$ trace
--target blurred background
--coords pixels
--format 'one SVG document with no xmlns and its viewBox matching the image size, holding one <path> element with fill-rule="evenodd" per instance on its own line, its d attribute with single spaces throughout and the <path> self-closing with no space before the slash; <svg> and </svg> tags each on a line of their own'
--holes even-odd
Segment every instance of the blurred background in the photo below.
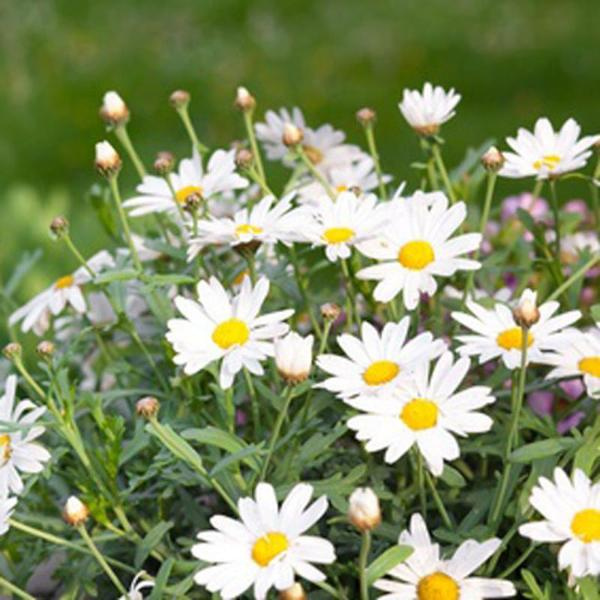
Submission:
<svg viewBox="0 0 600 600">
<path fill-rule="evenodd" d="M 600 39 L 597 34 L 598 0 L 526 0 L 504 2 L 487 0 L 302 0 L 147 0 L 143 2 L 46 0 L 39 2 L 1 0 L 0 5 L 0 201 L 3 227 L 0 247 L 1 279 L 5 282 L 24 253 L 42 248 L 42 255 L 15 294 L 22 301 L 77 266 L 62 244 L 52 243 L 47 230 L 52 217 L 62 213 L 72 221 L 72 237 L 86 255 L 103 247 L 107 242 L 85 196 L 97 178 L 92 167 L 94 143 L 107 135 L 97 113 L 104 91 L 117 89 L 131 108 L 130 134 L 148 166 L 157 150 L 170 149 L 180 157 L 189 153 L 187 138 L 167 100 L 172 89 L 183 88 L 192 92 L 191 114 L 203 141 L 214 148 L 243 135 L 242 119 L 232 106 L 236 85 L 245 84 L 258 99 L 257 118 L 269 107 L 300 105 L 311 126 L 327 121 L 347 131 L 351 142 L 364 142 L 354 116 L 356 109 L 368 104 L 378 112 L 377 135 L 385 170 L 400 180 L 417 181 L 409 163 L 420 158 L 418 143 L 396 108 L 404 86 L 420 86 L 426 80 L 459 90 L 463 97 L 457 117 L 444 128 L 447 160 L 452 164 L 461 160 L 467 147 L 515 133 L 518 126 L 531 127 L 538 116 L 547 114 L 556 124 L 573 115 L 588 134 L 600 130 Z M 500 182 L 499 194 L 531 188 L 532 182 Z M 121 180 L 130 192 L 136 176 L 128 163 Z M 573 195 L 586 194 L 587 185 L 574 183 Z"/>
</svg>

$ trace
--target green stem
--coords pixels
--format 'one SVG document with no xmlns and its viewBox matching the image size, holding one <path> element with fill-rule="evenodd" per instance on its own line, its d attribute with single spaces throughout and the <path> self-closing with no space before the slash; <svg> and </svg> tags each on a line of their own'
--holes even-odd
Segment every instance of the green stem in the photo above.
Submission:
<svg viewBox="0 0 600 600">
<path fill-rule="evenodd" d="M 192 143 L 197 149 L 200 154 L 204 154 L 208 152 L 208 148 L 203 144 L 199 140 L 193 125 L 190 118 L 187 104 L 177 108 L 177 112 L 185 128 Z"/>
<path fill-rule="evenodd" d="M 295 148 L 297 154 L 307 168 L 315 178 L 322 186 L 326 191 L 326 192 L 334 202 L 336 198 L 336 194 L 327 180 L 315 166 L 306 154 L 302 145 L 298 144 Z"/>
<path fill-rule="evenodd" d="M 590 185 L 591 185 L 591 191 L 592 197 L 593 209 L 595 220 L 596 230 L 600 230 L 600 192 L 598 186 L 594 181 L 598 181 L 600 178 L 600 154 L 593 174 L 593 180 Z"/>
<path fill-rule="evenodd" d="M 555 260 L 558 261 L 558 265 L 560 265 L 561 244 L 560 221 L 560 213 L 556 188 L 556 182 L 554 179 L 550 179 L 551 199 L 551 205 L 553 214 L 555 237 Z"/>
<path fill-rule="evenodd" d="M 129 320 L 127 328 L 131 337 L 142 352 L 164 391 L 168 393 L 170 389 L 157 366 L 157 365 L 148 349 L 139 335 L 133 323 Z"/>
<path fill-rule="evenodd" d="M 133 240 L 126 215 L 122 206 L 122 202 L 117 180 L 117 176 L 113 175 L 108 178 L 109 184 L 121 223 L 125 237 L 129 247 L 134 264 L 137 270 L 141 272 L 142 270 L 142 266 L 136 249 Z"/>
<path fill-rule="evenodd" d="M 381 169 L 379 153 L 378 153 L 376 145 L 373 124 L 371 123 L 367 123 L 364 128 L 368 146 L 371 156 L 374 162 L 375 169 L 378 180 L 379 191 L 381 200 L 387 199 L 387 192 L 385 183 L 383 179 L 383 174 Z"/>
<path fill-rule="evenodd" d="M 146 170 L 142 162 L 131 141 L 125 124 L 115 127 L 115 134 L 121 144 L 122 144 L 134 165 L 134 166 L 141 180 L 146 174 Z"/>
<path fill-rule="evenodd" d="M 451 532 L 454 528 L 452 521 L 449 516 L 441 499 L 436 487 L 435 482 L 427 469 L 424 469 L 425 474 L 425 478 L 431 490 L 436 506 L 441 517 L 445 525 Z"/>
<path fill-rule="evenodd" d="M 245 173 L 256 183 L 260 186 L 264 194 L 268 195 L 275 196 L 272 190 L 270 189 L 265 180 L 251 165 L 245 169 Z"/>
<path fill-rule="evenodd" d="M 248 393 L 250 397 L 254 435 L 256 440 L 260 439 L 259 435 L 260 429 L 260 413 L 256 391 L 252 381 L 250 372 L 244 367 L 243 372 Z"/>
<path fill-rule="evenodd" d="M 361 595 L 361 600 L 369 600 L 369 594 L 367 576 L 367 566 L 371 543 L 371 534 L 369 530 L 365 530 L 362 534 L 362 540 L 359 558 L 360 591 Z"/>
<path fill-rule="evenodd" d="M 523 403 L 527 366 L 527 356 L 529 332 L 529 327 L 522 327 L 521 332 L 522 337 L 521 356 L 521 361 L 519 373 L 517 389 L 507 444 L 506 448 L 505 457 L 507 461 L 518 438 L 518 433 L 519 421 Z"/>
<path fill-rule="evenodd" d="M 225 401 L 225 409 L 228 423 L 227 424 L 228 428 L 231 433 L 235 433 L 235 409 L 234 402 L 233 387 L 228 388 L 224 393 Z"/>
<path fill-rule="evenodd" d="M 341 263 L 347 294 L 346 299 L 347 313 L 348 311 L 347 320 L 347 325 L 349 330 L 351 329 L 353 320 L 360 328 L 360 321 L 356 307 L 356 295 L 348 264 L 346 259 L 341 259 Z"/>
<path fill-rule="evenodd" d="M 330 332 L 333 325 L 333 319 L 328 319 L 325 321 L 323 333 L 320 343 L 318 351 L 318 355 L 323 354 L 325 350 Z"/>
<path fill-rule="evenodd" d="M 295 278 L 304 304 L 309 316 L 313 329 L 322 342 L 323 336 L 322 331 L 320 326 L 313 311 L 312 306 L 305 284 L 304 279 L 301 272 L 299 263 L 294 244 L 290 245 L 290 257 L 293 267 Z"/>
<path fill-rule="evenodd" d="M 274 426 L 269 445 L 266 457 L 262 466 L 260 477 L 260 481 L 265 481 L 271 459 L 280 434 L 282 425 L 287 415 L 292 397 L 293 390 L 293 386 L 289 386 L 285 394 L 283 406 L 278 415 Z"/>
<path fill-rule="evenodd" d="M 424 480 L 423 458 L 419 450 L 415 447 L 414 451 L 415 477 L 419 492 L 420 506 L 421 513 L 424 519 L 427 519 L 427 507 Z"/>
<path fill-rule="evenodd" d="M 261 156 L 257 142 L 255 132 L 253 125 L 253 110 L 243 110 L 243 116 L 248 138 L 250 143 L 255 162 L 257 168 L 258 174 L 263 182 L 266 182 L 266 178 Z"/>
<path fill-rule="evenodd" d="M 36 600 L 36 598 L 20 588 L 10 582 L 1 576 L 0 577 L 0 588 L 12 593 L 19 598 L 27 600 Z"/>
<path fill-rule="evenodd" d="M 451 204 L 454 204 L 456 201 L 456 196 L 451 182 L 448 175 L 441 153 L 440 149 L 438 144 L 434 142 L 431 145 L 432 153 L 441 177 L 447 192 Z"/>
<path fill-rule="evenodd" d="M 551 301 L 556 299 L 567 290 L 569 289 L 572 284 L 585 275 L 587 271 L 600 261 L 600 254 L 596 254 L 587 262 L 574 273 L 563 283 L 550 294 L 546 301 Z"/>
<path fill-rule="evenodd" d="M 68 232 L 63 235 L 63 238 L 67 246 L 72 253 L 83 267 L 85 268 L 93 279 L 96 275 L 95 271 L 91 268 L 85 259 L 78 250 L 74 244 Z"/>
<path fill-rule="evenodd" d="M 46 395 L 43 389 L 37 383 L 30 374 L 24 365 L 20 357 L 15 357 L 13 361 L 18 370 L 23 377 L 27 383 L 36 393 L 41 399 L 46 400 Z"/>
<path fill-rule="evenodd" d="M 110 566 L 89 535 L 84 525 L 79 525 L 77 529 L 81 536 L 100 565 L 111 580 L 119 592 L 127 598 L 128 593 Z"/>
</svg>

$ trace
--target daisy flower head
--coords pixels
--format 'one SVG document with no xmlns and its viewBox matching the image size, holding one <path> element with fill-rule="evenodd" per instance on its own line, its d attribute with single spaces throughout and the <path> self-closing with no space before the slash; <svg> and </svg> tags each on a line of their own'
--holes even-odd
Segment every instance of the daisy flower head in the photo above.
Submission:
<svg viewBox="0 0 600 600">
<path fill-rule="evenodd" d="M 188 261 L 192 260 L 203 248 L 209 245 L 224 245 L 237 246 L 249 244 L 275 243 L 280 240 L 287 243 L 294 238 L 291 232 L 294 227 L 294 222 L 297 215 L 297 210 L 291 210 L 291 203 L 294 193 L 287 195 L 278 202 L 274 196 L 265 196 L 251 209 L 243 208 L 235 213 L 232 218 L 213 218 L 197 221 L 197 236 L 189 239 L 188 256 Z"/>
<path fill-rule="evenodd" d="M 387 206 L 383 204 L 377 205 L 377 199 L 372 193 L 361 198 L 357 197 L 353 192 L 345 191 L 340 193 L 335 201 L 326 196 L 320 196 L 316 207 L 306 207 L 301 214 L 305 217 L 300 225 L 302 238 L 314 246 L 324 246 L 327 259 L 333 262 L 350 257 L 352 247 L 356 245 L 374 238 L 387 218 Z"/>
<path fill-rule="evenodd" d="M 404 89 L 403 98 L 399 105 L 399 109 L 410 126 L 418 133 L 425 136 L 432 136 L 438 133 L 441 125 L 452 118 L 455 114 L 455 108 L 461 99 L 461 95 L 456 93 L 454 89 L 446 91 L 440 86 L 434 86 L 428 82 L 424 84 L 423 91 Z"/>
<path fill-rule="evenodd" d="M 45 427 L 33 425 L 46 411 L 46 407 L 37 407 L 29 400 L 22 400 L 15 405 L 15 396 L 17 381 L 15 374 L 7 377 L 4 395 L 0 399 L 0 496 L 6 496 L 11 492 L 15 494 L 20 494 L 24 486 L 18 471 L 26 473 L 37 473 L 43 470 L 43 463 L 50 459 L 50 454 L 41 446 L 32 442 L 44 433 Z"/>
<path fill-rule="evenodd" d="M 213 362 L 221 359 L 220 384 L 224 390 L 230 387 L 236 374 L 244 367 L 253 374 L 261 376 L 264 372 L 260 362 L 274 354 L 273 340 L 288 333 L 289 327 L 284 321 L 293 314 L 293 310 L 282 310 L 259 316 L 259 312 L 269 292 L 269 281 L 263 277 L 253 287 L 249 277 L 245 277 L 237 294 L 232 298 L 214 276 L 208 281 L 199 281 L 197 288 L 199 303 L 181 296 L 175 297 L 175 305 L 184 318 L 169 319 L 166 337 L 176 352 L 174 363 L 183 366 L 185 374 L 192 375 Z"/>
<path fill-rule="evenodd" d="M 471 300 L 466 300 L 466 306 L 471 314 L 460 312 L 452 312 L 452 318 L 475 333 L 456 337 L 463 345 L 457 350 L 460 354 L 469 356 L 478 355 L 480 364 L 499 357 L 508 369 L 520 368 L 521 362 L 521 354 L 524 340 L 522 327 L 516 323 L 514 312 L 505 304 L 498 301 L 492 309 L 488 309 Z M 545 362 L 545 351 L 552 350 L 556 351 L 568 343 L 575 333 L 573 329 L 565 329 L 581 317 L 580 311 L 574 310 L 555 316 L 560 306 L 558 302 L 548 301 L 537 307 L 539 318 L 527 331 L 527 362 Z M 523 292 L 522 298 L 534 293 L 528 289 Z"/>
<path fill-rule="evenodd" d="M 465 202 L 459 202 L 450 207 L 444 194 L 438 193 L 434 196 L 426 195 L 395 201 L 396 213 L 379 237 L 358 246 L 359 252 L 378 261 L 378 264 L 367 267 L 357 273 L 358 278 L 378 281 L 374 291 L 374 298 L 381 302 L 389 302 L 402 290 L 405 307 L 410 310 L 417 308 L 420 293 L 434 294 L 437 289 L 436 276 L 450 277 L 459 270 L 474 270 L 480 268 L 480 262 L 459 256 L 479 248 L 482 237 L 478 232 L 451 237 L 467 217 Z"/>
<path fill-rule="evenodd" d="M 17 503 L 17 497 L 10 497 L 6 494 L 0 494 L 0 536 L 4 535 L 10 527 L 8 521 L 11 517 L 15 507 Z"/>
<path fill-rule="evenodd" d="M 499 579 L 476 577 L 469 577 L 488 559 L 494 554 L 501 544 L 501 539 L 492 538 L 482 542 L 471 539 L 464 541 L 450 559 L 441 559 L 439 545 L 432 542 L 423 518 L 419 513 L 411 516 L 409 529 L 402 532 L 398 544 L 412 546 L 413 552 L 405 561 L 388 572 L 394 579 L 381 578 L 373 584 L 376 589 L 386 592 L 378 600 L 479 600 L 511 597 L 516 595 L 516 589 L 510 581 Z"/>
<path fill-rule="evenodd" d="M 465 437 L 470 433 L 481 433 L 489 430 L 493 423 L 491 418 L 477 410 L 495 401 L 490 388 L 485 386 L 474 386 L 458 392 L 458 388 L 466 376 L 470 366 L 470 359 L 460 358 L 455 362 L 451 352 L 444 352 L 431 371 L 429 361 L 423 361 L 417 364 L 411 376 L 403 380 L 384 401 L 376 402 L 364 395 L 351 400 L 352 406 L 365 413 L 349 418 L 348 427 L 355 431 L 358 440 L 367 442 L 365 447 L 368 453 L 386 449 L 384 460 L 388 463 L 394 463 L 415 444 L 433 475 L 438 476 L 443 473 L 444 461 L 456 460 L 461 453 L 455 435 Z"/>
<path fill-rule="evenodd" d="M 56 316 L 69 306 L 80 314 L 85 314 L 88 308 L 86 301 L 80 287 L 92 280 L 90 272 L 82 266 L 72 273 L 61 277 L 49 288 L 37 295 L 23 306 L 9 316 L 9 326 L 21 321 L 21 331 L 26 332 L 31 330 L 40 337 L 50 326 L 50 315 Z M 114 266 L 114 258 L 106 251 L 100 251 L 89 259 L 87 263 L 92 271 L 97 273 L 104 268 Z"/>
<path fill-rule="evenodd" d="M 570 479 L 561 468 L 555 468 L 553 480 L 541 476 L 531 493 L 529 503 L 543 516 L 545 520 L 528 523 L 520 526 L 519 533 L 523 536 L 539 542 L 556 543 L 565 542 L 559 551 L 558 562 L 560 569 L 570 568 L 572 575 L 578 578 L 588 575 L 597 576 L 600 572 L 600 483 L 593 484 L 583 471 L 576 469 Z"/>
<path fill-rule="evenodd" d="M 226 151 L 221 149 L 215 151 L 211 156 L 205 170 L 199 152 L 194 147 L 192 158 L 187 158 L 180 161 L 178 171 L 170 174 L 170 184 L 162 177 L 146 175 L 136 189 L 138 195 L 126 200 L 123 205 L 133 217 L 141 216 L 152 213 L 178 213 L 178 203 L 182 208 L 189 196 L 200 196 L 203 201 L 208 201 L 217 195 L 230 193 L 248 186 L 248 180 L 236 173 L 235 156 L 235 150 Z"/>
<path fill-rule="evenodd" d="M 581 128 L 577 122 L 571 118 L 564 123 L 559 131 L 555 132 L 551 123 L 547 118 L 539 118 L 535 124 L 533 133 L 523 128 L 519 129 L 515 138 L 510 137 L 506 140 L 513 152 L 503 152 L 506 162 L 498 174 L 511 178 L 535 177 L 539 179 L 546 179 L 579 169 L 584 167 L 592 152 L 591 147 L 600 139 L 600 135 L 588 136 L 579 139 Z"/>
<path fill-rule="evenodd" d="M 246 497 L 238 501 L 240 521 L 224 516 L 214 516 L 209 520 L 214 530 L 200 532 L 197 536 L 200 542 L 192 547 L 192 553 L 198 560 L 214 564 L 201 570 L 195 575 L 196 583 L 206 587 L 209 592 L 219 592 L 224 600 L 235 598 L 252 586 L 255 600 L 264 600 L 272 586 L 281 591 L 293 586 L 296 575 L 313 582 L 325 581 L 325 575 L 312 564 L 329 564 L 335 561 L 335 552 L 332 543 L 320 537 L 303 534 L 314 526 L 327 510 L 328 505 L 326 497 L 322 496 L 309 506 L 313 491 L 312 486 L 302 483 L 296 485 L 279 507 L 272 485 L 259 482 L 255 492 L 255 498 Z"/>
<path fill-rule="evenodd" d="M 595 327 L 585 332 L 574 332 L 568 344 L 559 348 L 553 353 L 547 355 L 544 360 L 548 364 L 555 367 L 547 376 L 548 379 L 555 378 L 563 378 L 582 377 L 588 395 L 593 398 L 600 399 L 600 322 Z"/>
<path fill-rule="evenodd" d="M 155 582 L 148 580 L 141 579 L 146 575 L 145 571 L 142 571 L 135 575 L 135 576 L 131 583 L 130 587 L 126 596 L 122 596 L 117 600 L 143 600 L 144 598 L 142 591 L 144 589 L 149 589 L 155 587 Z"/>
<path fill-rule="evenodd" d="M 360 396 L 372 396 L 388 392 L 397 385 L 399 380 L 411 373 L 418 363 L 428 361 L 439 356 L 446 349 L 443 341 L 434 339 L 430 332 L 424 332 L 409 341 L 407 337 L 411 318 L 406 316 L 397 323 L 386 323 L 380 334 L 374 326 L 364 321 L 361 326 L 361 339 L 346 333 L 338 336 L 337 343 L 346 355 L 322 354 L 317 359 L 317 366 L 331 376 L 315 386 L 329 391 L 344 399 Z"/>
</svg>

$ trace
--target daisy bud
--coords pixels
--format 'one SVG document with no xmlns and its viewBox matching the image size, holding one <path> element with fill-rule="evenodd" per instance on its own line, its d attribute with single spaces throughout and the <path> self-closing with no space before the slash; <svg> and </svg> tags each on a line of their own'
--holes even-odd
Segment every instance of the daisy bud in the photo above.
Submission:
<svg viewBox="0 0 600 600">
<path fill-rule="evenodd" d="M 63 511 L 63 519 L 70 525 L 77 527 L 83 524 L 87 519 L 89 515 L 89 508 L 75 496 L 70 496 L 65 505 Z"/>
<path fill-rule="evenodd" d="M 156 398 L 151 396 L 146 396 L 137 401 L 136 406 L 136 413 L 140 416 L 147 418 L 153 417 L 157 414 L 160 407 L 160 403 Z"/>
<path fill-rule="evenodd" d="M 111 144 L 107 141 L 103 141 L 96 144 L 95 149 L 96 153 L 95 160 L 95 166 L 98 172 L 103 176 L 109 178 L 117 174 L 120 169 L 122 164 L 120 156 Z"/>
<path fill-rule="evenodd" d="M 374 110 L 368 107 L 364 107 L 357 111 L 356 116 L 358 121 L 361 125 L 366 126 L 370 125 L 374 122 L 376 118 L 376 114 Z"/>
<path fill-rule="evenodd" d="M 252 110 L 255 108 L 256 104 L 255 98 L 253 97 L 245 87 L 238 87 L 236 97 L 234 104 L 236 108 L 243 112 L 247 112 Z"/>
<path fill-rule="evenodd" d="M 280 592 L 279 596 L 279 600 L 305 600 L 309 599 L 300 583 L 294 583 L 291 587 L 287 589 Z"/>
<path fill-rule="evenodd" d="M 66 218 L 62 216 L 58 216 L 53 219 L 50 225 L 50 229 L 51 233 L 59 239 L 65 234 L 68 233 L 69 227 L 69 222 Z"/>
<path fill-rule="evenodd" d="M 326 303 L 320 306 L 321 315 L 324 320 L 329 320 L 334 321 L 338 319 L 341 314 L 342 310 L 340 306 L 334 303 Z"/>
<path fill-rule="evenodd" d="M 114 91 L 109 91 L 104 95 L 102 104 L 100 110 L 100 115 L 102 119 L 107 125 L 115 127 L 126 123 L 129 119 L 129 109 L 118 93 Z"/>
<path fill-rule="evenodd" d="M 41 358 L 48 359 L 52 356 L 55 350 L 55 347 L 52 341 L 47 340 L 43 340 L 37 345 L 36 350 L 37 353 Z"/>
<path fill-rule="evenodd" d="M 349 506 L 348 517 L 351 523 L 358 529 L 362 531 L 369 531 L 377 527 L 381 521 L 381 512 L 378 498 L 371 488 L 366 487 L 355 489 L 351 495 L 349 501 Z"/>
<path fill-rule="evenodd" d="M 235 158 L 235 162 L 238 168 L 242 169 L 246 169 L 252 166 L 254 160 L 254 156 L 252 152 L 248 149 L 244 148 L 240 148 L 236 153 Z"/>
<path fill-rule="evenodd" d="M 304 338 L 295 332 L 291 331 L 285 337 L 277 339 L 274 344 L 275 358 L 277 369 L 281 377 L 288 383 L 293 384 L 297 384 L 307 379 L 311 368 L 313 339 L 312 335 Z"/>
<path fill-rule="evenodd" d="M 600 155 L 600 138 L 592 145 L 592 149 L 599 155 Z"/>
<path fill-rule="evenodd" d="M 190 93 L 184 90 L 176 90 L 171 94 L 169 99 L 172 106 L 176 109 L 184 108 L 189 104 L 191 97 Z"/>
<path fill-rule="evenodd" d="M 155 171 L 160 175 L 164 176 L 170 173 L 173 169 L 175 165 L 175 156 L 170 152 L 166 151 L 162 151 L 157 153 L 157 155 L 153 165 Z"/>
<path fill-rule="evenodd" d="M 504 156 L 496 147 L 492 146 L 485 152 L 481 159 L 482 164 L 485 169 L 490 172 L 497 172 L 503 167 L 505 160 Z"/>
<path fill-rule="evenodd" d="M 295 125 L 291 123 L 285 123 L 282 139 L 284 145 L 289 147 L 296 146 L 301 143 L 304 137 L 303 131 Z"/>
<path fill-rule="evenodd" d="M 530 327 L 539 321 L 540 315 L 537 305 L 537 293 L 529 289 L 526 289 L 521 296 L 518 304 L 513 313 L 515 320 L 520 327 L 528 328 Z"/>
<path fill-rule="evenodd" d="M 201 204 L 203 199 L 201 194 L 197 193 L 191 193 L 185 198 L 183 208 L 186 211 L 190 213 L 195 213 L 198 208 Z"/>
<path fill-rule="evenodd" d="M 11 342 L 4 347 L 3 352 L 4 356 L 9 360 L 14 360 L 20 358 L 22 351 L 22 347 L 19 343 L 15 342 Z"/>
</svg>

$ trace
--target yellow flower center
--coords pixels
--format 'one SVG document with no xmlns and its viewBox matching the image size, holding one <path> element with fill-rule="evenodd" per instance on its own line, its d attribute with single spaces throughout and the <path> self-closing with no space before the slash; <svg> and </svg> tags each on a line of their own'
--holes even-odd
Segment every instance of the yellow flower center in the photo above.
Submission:
<svg viewBox="0 0 600 600">
<path fill-rule="evenodd" d="M 263 228 L 245 223 L 247 224 L 241 224 L 236 227 L 235 230 L 236 235 L 239 237 L 246 234 L 257 235 L 263 232 Z"/>
<path fill-rule="evenodd" d="M 364 372 L 362 376 L 364 381 L 371 386 L 381 385 L 390 382 L 397 376 L 400 371 L 400 367 L 394 362 L 387 360 L 374 361 Z"/>
<path fill-rule="evenodd" d="M 189 196 L 195 195 L 202 196 L 203 192 L 202 187 L 198 186 L 189 185 L 182 188 L 177 191 L 175 195 L 176 201 L 180 204 L 185 204 L 186 200 Z"/>
<path fill-rule="evenodd" d="M 400 250 L 398 254 L 398 260 L 405 268 L 413 270 L 421 270 L 435 260 L 435 254 L 433 248 L 429 242 L 421 240 L 417 240 L 406 243 Z"/>
<path fill-rule="evenodd" d="M 600 356 L 592 356 L 581 359 L 578 364 L 578 367 L 580 371 L 591 375 L 595 377 L 600 377 Z"/>
<path fill-rule="evenodd" d="M 239 319 L 235 318 L 232 318 L 219 324 L 212 333 L 212 340 L 221 348 L 226 350 L 235 345 L 242 345 L 246 343 L 250 335 L 250 331 L 246 323 Z"/>
<path fill-rule="evenodd" d="M 255 542 L 252 551 L 252 557 L 255 562 L 262 567 L 265 567 L 277 556 L 288 549 L 289 543 L 285 534 L 278 532 L 269 532 Z"/>
<path fill-rule="evenodd" d="M 523 338 L 522 329 L 518 327 L 514 327 L 503 331 L 499 333 L 496 339 L 498 345 L 505 350 L 513 350 L 511 349 L 522 350 Z M 533 335 L 529 330 L 527 338 L 527 347 L 530 348 L 534 340 Z"/>
<path fill-rule="evenodd" d="M 319 149 L 309 145 L 305 145 L 303 148 L 304 152 L 310 161 L 315 165 L 320 163 L 324 158 L 323 154 Z"/>
<path fill-rule="evenodd" d="M 11 439 L 9 434 L 0 434 L 0 467 L 4 466 L 8 461 L 12 454 Z"/>
<path fill-rule="evenodd" d="M 561 157 L 557 155 L 546 155 L 539 159 L 533 163 L 533 167 L 537 170 L 544 168 L 551 170 L 555 169 L 561 161 Z"/>
<path fill-rule="evenodd" d="M 420 398 L 414 398 L 403 407 L 400 417 L 409 428 L 415 431 L 432 428 L 437 424 L 438 414 L 438 408 L 436 403 L 426 399 Z"/>
<path fill-rule="evenodd" d="M 600 510 L 596 509 L 585 509 L 576 513 L 571 522 L 571 529 L 574 535 L 585 543 L 596 542 L 600 542 Z"/>
<path fill-rule="evenodd" d="M 349 189 L 347 185 L 344 184 L 340 184 L 335 187 L 335 190 L 338 194 L 348 190 Z"/>
<path fill-rule="evenodd" d="M 330 228 L 325 231 L 322 236 L 325 241 L 330 244 L 337 244 L 346 242 L 353 238 L 355 234 L 354 230 L 344 227 L 333 227 L 335 228 Z"/>
<path fill-rule="evenodd" d="M 55 283 L 54 287 L 57 289 L 62 289 L 67 288 L 72 286 L 74 282 L 74 277 L 71 275 L 67 275 L 58 279 Z"/>
<path fill-rule="evenodd" d="M 459 600 L 460 596 L 460 588 L 453 578 L 441 572 L 436 572 L 421 579 L 417 586 L 417 594 L 418 600 Z"/>
</svg>

